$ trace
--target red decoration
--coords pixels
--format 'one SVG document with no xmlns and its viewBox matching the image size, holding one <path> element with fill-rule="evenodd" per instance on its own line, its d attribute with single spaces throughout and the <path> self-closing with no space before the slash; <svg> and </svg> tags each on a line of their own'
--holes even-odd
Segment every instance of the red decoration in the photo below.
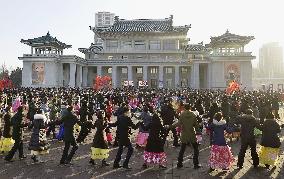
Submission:
<svg viewBox="0 0 284 179">
<path fill-rule="evenodd" d="M 96 90 L 107 89 L 111 89 L 112 85 L 111 87 L 112 80 L 111 77 L 107 76 L 97 76 L 94 82 L 93 88 Z"/>
<path fill-rule="evenodd" d="M 5 88 L 13 88 L 13 84 L 11 80 L 9 79 L 5 78 L 1 80 L 0 81 L 0 90 L 3 90 Z"/>
<path fill-rule="evenodd" d="M 240 86 L 237 82 L 233 80 L 233 81 L 229 83 L 229 85 L 226 90 L 227 94 L 232 94 L 233 92 L 240 91 Z"/>
</svg>

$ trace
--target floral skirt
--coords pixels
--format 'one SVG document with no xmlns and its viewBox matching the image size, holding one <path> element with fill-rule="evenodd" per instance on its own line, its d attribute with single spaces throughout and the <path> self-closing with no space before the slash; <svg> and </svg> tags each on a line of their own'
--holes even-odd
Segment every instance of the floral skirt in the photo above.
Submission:
<svg viewBox="0 0 284 179">
<path fill-rule="evenodd" d="M 15 142 L 12 138 L 2 138 L 0 141 L 0 152 L 5 152 L 3 153 L 9 152 L 12 148 Z"/>
<path fill-rule="evenodd" d="M 112 142 L 113 138 L 111 133 L 107 133 L 106 135 L 106 139 L 108 142 Z"/>
<path fill-rule="evenodd" d="M 259 162 L 262 164 L 274 165 L 273 166 L 277 163 L 279 154 L 280 148 L 276 148 L 266 147 L 261 146 L 259 152 Z"/>
<path fill-rule="evenodd" d="M 143 154 L 144 162 L 147 164 L 154 164 L 165 165 L 167 161 L 165 152 L 156 153 L 154 152 L 150 152 L 144 151 L 144 156 Z"/>
<path fill-rule="evenodd" d="M 136 144 L 142 147 L 145 147 L 147 143 L 147 138 L 148 140 L 149 133 L 147 133 L 139 132 L 136 138 Z"/>
<path fill-rule="evenodd" d="M 212 145 L 211 148 L 209 160 L 209 167 L 211 167 L 213 169 L 226 169 L 230 167 L 233 163 L 234 162 L 234 158 L 232 154 L 231 149 L 228 145 L 226 146 L 224 146 Z"/>
<path fill-rule="evenodd" d="M 98 159 L 107 159 L 109 156 L 109 151 L 111 150 L 107 149 L 103 149 L 99 148 L 91 147 L 91 157 L 93 160 Z"/>
</svg>

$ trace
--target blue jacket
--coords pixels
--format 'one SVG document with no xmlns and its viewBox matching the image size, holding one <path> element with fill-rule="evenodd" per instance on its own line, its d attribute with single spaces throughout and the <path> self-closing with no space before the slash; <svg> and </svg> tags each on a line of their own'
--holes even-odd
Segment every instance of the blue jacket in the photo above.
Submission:
<svg viewBox="0 0 284 179">
<path fill-rule="evenodd" d="M 209 127 L 213 134 L 212 139 L 213 140 L 212 145 L 225 146 L 227 145 L 224 134 L 224 132 L 227 128 L 227 125 L 225 120 L 222 120 L 218 121 L 214 119 L 213 118 L 213 122 L 209 125 Z"/>
</svg>

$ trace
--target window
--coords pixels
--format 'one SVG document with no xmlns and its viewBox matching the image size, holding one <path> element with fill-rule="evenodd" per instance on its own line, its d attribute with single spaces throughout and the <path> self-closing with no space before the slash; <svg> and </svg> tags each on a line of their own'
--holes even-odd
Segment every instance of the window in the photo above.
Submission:
<svg viewBox="0 0 284 179">
<path fill-rule="evenodd" d="M 118 41 L 112 40 L 107 40 L 106 43 L 106 48 L 110 49 L 114 49 L 118 48 Z"/>
<path fill-rule="evenodd" d="M 166 70 L 166 74 L 172 74 L 173 70 L 173 68 L 171 67 L 166 67 L 165 72 Z"/>
<path fill-rule="evenodd" d="M 128 56 L 122 56 L 122 59 L 128 59 Z"/>
<path fill-rule="evenodd" d="M 136 49 L 141 50 L 145 50 L 146 48 L 145 41 L 141 40 L 137 40 L 134 42 L 135 48 Z"/>
<path fill-rule="evenodd" d="M 127 70 L 129 69 L 125 68 L 122 68 L 122 74 L 127 74 Z"/>
<path fill-rule="evenodd" d="M 131 49 L 132 47 L 132 41 L 123 41 L 122 44 L 122 48 L 125 49 Z"/>
<path fill-rule="evenodd" d="M 175 50 L 176 49 L 176 45 L 175 40 L 164 40 L 164 42 L 163 46 L 165 50 Z"/>
<path fill-rule="evenodd" d="M 112 67 L 108 68 L 107 72 L 110 74 L 112 73 L 112 68 L 110 68 Z"/>
<path fill-rule="evenodd" d="M 108 60 L 112 60 L 113 58 L 113 56 L 108 56 Z"/>
<path fill-rule="evenodd" d="M 158 72 L 158 68 L 156 67 L 151 67 L 150 69 L 150 73 L 153 74 L 157 74 Z"/>
<path fill-rule="evenodd" d="M 138 74 L 142 74 L 143 72 L 143 68 L 142 67 L 138 67 L 137 69 L 136 67 L 136 73 Z"/>
<path fill-rule="evenodd" d="M 137 59 L 142 59 L 144 57 L 140 56 L 137 56 Z"/>
<path fill-rule="evenodd" d="M 161 42 L 157 40 L 151 40 L 149 46 L 150 49 L 153 50 L 160 50 L 161 48 Z"/>
<path fill-rule="evenodd" d="M 182 67 L 181 69 L 181 73 L 185 74 L 186 72 L 187 74 L 188 70 L 186 67 Z"/>
<path fill-rule="evenodd" d="M 172 85 L 172 79 L 166 79 L 166 85 L 167 87 L 171 87 Z"/>
</svg>

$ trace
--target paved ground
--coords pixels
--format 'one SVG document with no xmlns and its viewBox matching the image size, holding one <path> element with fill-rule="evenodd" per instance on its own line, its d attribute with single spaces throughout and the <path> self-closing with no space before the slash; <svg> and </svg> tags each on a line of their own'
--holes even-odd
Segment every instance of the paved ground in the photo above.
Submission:
<svg viewBox="0 0 284 179">
<path fill-rule="evenodd" d="M 205 137 L 203 143 L 200 147 L 200 163 L 204 166 L 198 170 L 194 170 L 191 155 L 193 149 L 189 148 L 186 150 L 183 169 L 175 169 L 179 148 L 173 148 L 171 141 L 166 144 L 165 149 L 168 159 L 167 170 L 161 170 L 157 167 L 150 167 L 145 170 L 141 169 L 143 162 L 142 156 L 143 150 L 135 149 L 134 153 L 129 164 L 133 169 L 129 171 L 122 169 L 113 170 L 112 166 L 106 167 L 101 167 L 100 165 L 92 166 L 88 163 L 89 160 L 90 144 L 92 140 L 93 134 L 88 137 L 87 143 L 79 146 L 79 148 L 73 160 L 73 165 L 67 166 L 58 166 L 63 148 L 63 143 L 56 140 L 50 140 L 51 146 L 50 154 L 46 155 L 41 158 L 44 161 L 41 163 L 33 164 L 29 155 L 28 155 L 27 159 L 20 161 L 15 155 L 15 161 L 11 163 L 7 163 L 2 159 L 0 159 L 0 179 L 13 178 L 19 179 L 22 178 L 39 178 L 43 179 L 62 178 L 119 178 L 123 179 L 128 178 L 166 178 L 164 179 L 179 178 L 185 179 L 196 178 L 202 179 L 211 178 L 255 178 L 259 179 L 274 178 L 284 178 L 284 170 L 283 168 L 284 154 L 283 150 L 284 146 L 282 143 L 281 159 L 276 168 L 268 170 L 261 166 L 257 169 L 253 169 L 249 149 L 247 153 L 243 170 L 238 170 L 235 164 L 228 172 L 216 171 L 209 174 L 208 172 L 207 162 L 209 154 L 208 137 Z M 232 147 L 234 156 L 237 157 L 240 146 L 240 142 L 234 141 L 228 144 Z M 112 164 L 118 148 L 112 148 L 108 161 Z M 28 154 L 27 145 L 29 139 L 29 135 L 27 135 L 25 145 L 25 153 Z M 280 135 L 284 136 L 284 128 Z M 281 138 L 283 144 L 284 137 Z M 125 154 L 121 157 L 124 158 Z"/>
</svg>

